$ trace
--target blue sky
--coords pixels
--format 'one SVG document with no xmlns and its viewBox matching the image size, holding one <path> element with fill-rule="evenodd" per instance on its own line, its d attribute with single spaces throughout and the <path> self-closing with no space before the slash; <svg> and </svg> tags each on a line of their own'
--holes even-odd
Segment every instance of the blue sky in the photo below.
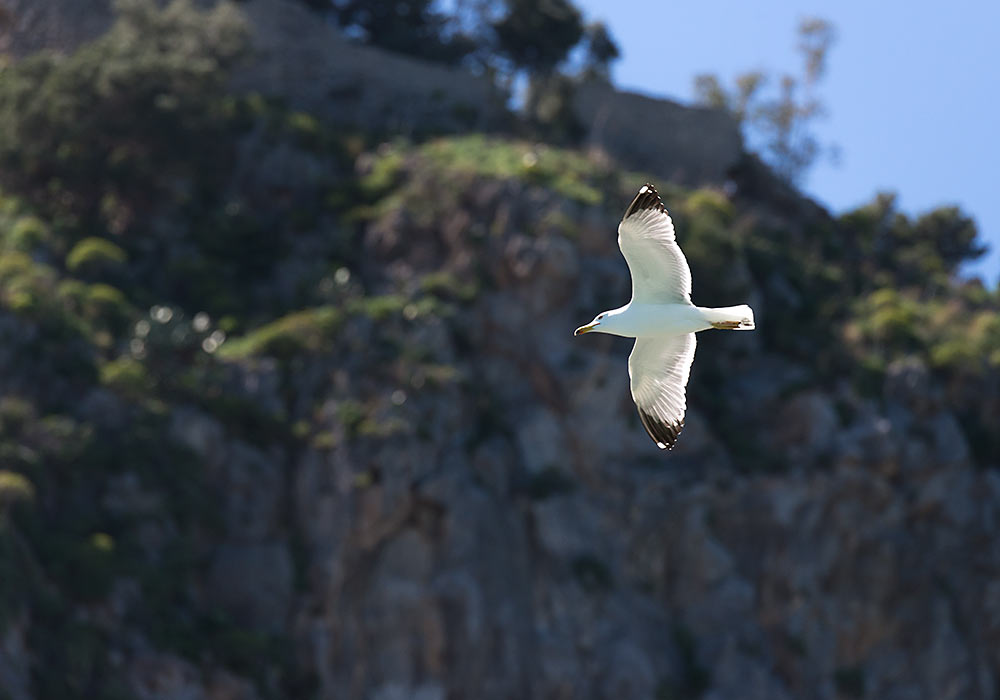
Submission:
<svg viewBox="0 0 1000 700">
<path fill-rule="evenodd" d="M 894 191 L 903 212 L 915 215 L 944 204 L 956 204 L 975 219 L 991 251 L 965 271 L 996 284 L 1000 275 L 1000 76 L 1000 2 L 957 0 L 951 3 L 848 0 L 836 3 L 801 0 L 770 0 L 754 3 L 714 0 L 681 3 L 652 0 L 574 0 L 589 20 L 605 21 L 623 52 L 612 71 L 618 87 L 687 102 L 692 99 L 692 76 L 703 72 L 715 73 L 725 80 L 753 68 L 775 73 L 800 71 L 801 60 L 795 48 L 798 20 L 815 15 L 833 22 L 838 38 L 828 58 L 827 72 L 817 91 L 829 112 L 813 129 L 822 142 L 839 146 L 839 162 L 819 161 L 803 183 L 806 192 L 836 213 L 870 201 L 877 191 Z"/>
</svg>

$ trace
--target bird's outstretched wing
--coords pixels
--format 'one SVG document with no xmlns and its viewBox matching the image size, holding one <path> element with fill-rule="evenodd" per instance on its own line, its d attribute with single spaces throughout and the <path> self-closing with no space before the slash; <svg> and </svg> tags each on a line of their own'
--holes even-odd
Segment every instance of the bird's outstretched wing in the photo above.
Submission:
<svg viewBox="0 0 1000 700">
<path fill-rule="evenodd" d="M 691 285 L 691 274 L 687 261 L 676 241 L 673 223 L 658 194 L 652 184 L 647 183 L 640 190 L 626 211 L 618 228 L 618 243 L 629 267 L 632 279 L 633 301 L 640 303 L 690 303 Z"/>
<path fill-rule="evenodd" d="M 628 364 L 632 397 L 636 404 L 641 421 L 654 442 L 662 449 L 671 449 L 683 427 L 686 408 L 686 387 L 695 352 L 696 342 L 694 333 L 676 336 L 644 338 L 637 339 L 630 355 Z"/>
</svg>

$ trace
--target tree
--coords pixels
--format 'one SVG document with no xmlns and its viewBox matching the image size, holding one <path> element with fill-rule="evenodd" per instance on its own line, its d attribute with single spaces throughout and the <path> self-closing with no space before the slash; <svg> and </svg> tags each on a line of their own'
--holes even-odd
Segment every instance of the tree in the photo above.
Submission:
<svg viewBox="0 0 1000 700">
<path fill-rule="evenodd" d="M 571 49 L 579 43 L 584 33 L 582 17 L 578 9 L 568 0 L 505 0 L 507 13 L 494 26 L 500 52 L 516 66 L 534 74 L 544 76 L 552 73 L 557 65 L 565 59 Z"/>
<path fill-rule="evenodd" d="M 737 76 L 734 87 L 727 91 L 716 76 L 705 74 L 696 76 L 694 87 L 697 101 L 706 106 L 727 110 L 746 128 L 748 137 L 763 142 L 763 156 L 782 178 L 789 182 L 798 182 L 821 153 L 821 147 L 809 128 L 810 124 L 824 113 L 824 108 L 816 93 L 816 87 L 825 72 L 827 55 L 836 35 L 832 25 L 824 19 L 810 18 L 800 22 L 798 47 L 804 62 L 802 74 L 798 77 L 787 74 L 780 77 L 776 95 L 764 96 L 761 91 L 772 79 L 761 71 L 752 71 Z"/>
<path fill-rule="evenodd" d="M 620 57 L 620 50 L 607 28 L 603 22 L 595 22 L 588 25 L 586 29 L 587 52 L 585 70 L 585 74 L 609 79 L 610 63 Z"/>
<path fill-rule="evenodd" d="M 982 256 L 987 251 L 979 240 L 976 223 L 956 207 L 942 206 L 913 219 L 899 211 L 895 195 L 881 192 L 871 203 L 841 216 L 840 221 L 846 233 L 842 238 L 845 249 L 845 274 L 857 279 L 856 291 L 867 290 L 878 284 L 900 287 L 918 287 L 926 292 L 947 286 L 963 264 Z"/>
<path fill-rule="evenodd" d="M 462 33 L 448 33 L 448 16 L 433 10 L 434 0 L 305 0 L 309 5 L 317 9 L 329 8 L 340 25 L 350 31 L 359 33 L 367 43 L 389 50 L 430 60 L 453 64 L 458 62 L 476 48 L 475 40 Z"/>
</svg>

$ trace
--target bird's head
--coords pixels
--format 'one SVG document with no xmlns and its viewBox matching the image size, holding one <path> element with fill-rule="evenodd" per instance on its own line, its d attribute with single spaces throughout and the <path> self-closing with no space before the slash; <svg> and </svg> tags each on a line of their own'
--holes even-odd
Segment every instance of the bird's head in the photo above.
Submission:
<svg viewBox="0 0 1000 700">
<path fill-rule="evenodd" d="M 576 329 L 573 336 L 577 336 L 591 332 L 603 332 L 603 329 L 600 329 L 601 324 L 607 320 L 611 312 L 604 312 L 595 316 L 594 320 L 587 324 Z"/>
</svg>

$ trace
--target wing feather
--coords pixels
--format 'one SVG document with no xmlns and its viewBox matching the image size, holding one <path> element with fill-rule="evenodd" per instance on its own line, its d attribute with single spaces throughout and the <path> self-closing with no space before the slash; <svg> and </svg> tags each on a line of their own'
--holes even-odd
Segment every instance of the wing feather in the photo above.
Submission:
<svg viewBox="0 0 1000 700">
<path fill-rule="evenodd" d="M 640 190 L 626 211 L 618 228 L 618 243 L 631 272 L 633 291 L 633 300 L 642 303 L 690 303 L 691 285 L 691 273 L 685 257 L 676 241 L 673 223 L 658 194 L 652 184 L 647 183 Z"/>
<path fill-rule="evenodd" d="M 695 333 L 677 336 L 642 338 L 636 340 L 628 362 L 631 390 L 642 424 L 656 444 L 662 449 L 672 449 L 683 427 L 686 408 L 686 388 L 696 348 Z"/>
</svg>

